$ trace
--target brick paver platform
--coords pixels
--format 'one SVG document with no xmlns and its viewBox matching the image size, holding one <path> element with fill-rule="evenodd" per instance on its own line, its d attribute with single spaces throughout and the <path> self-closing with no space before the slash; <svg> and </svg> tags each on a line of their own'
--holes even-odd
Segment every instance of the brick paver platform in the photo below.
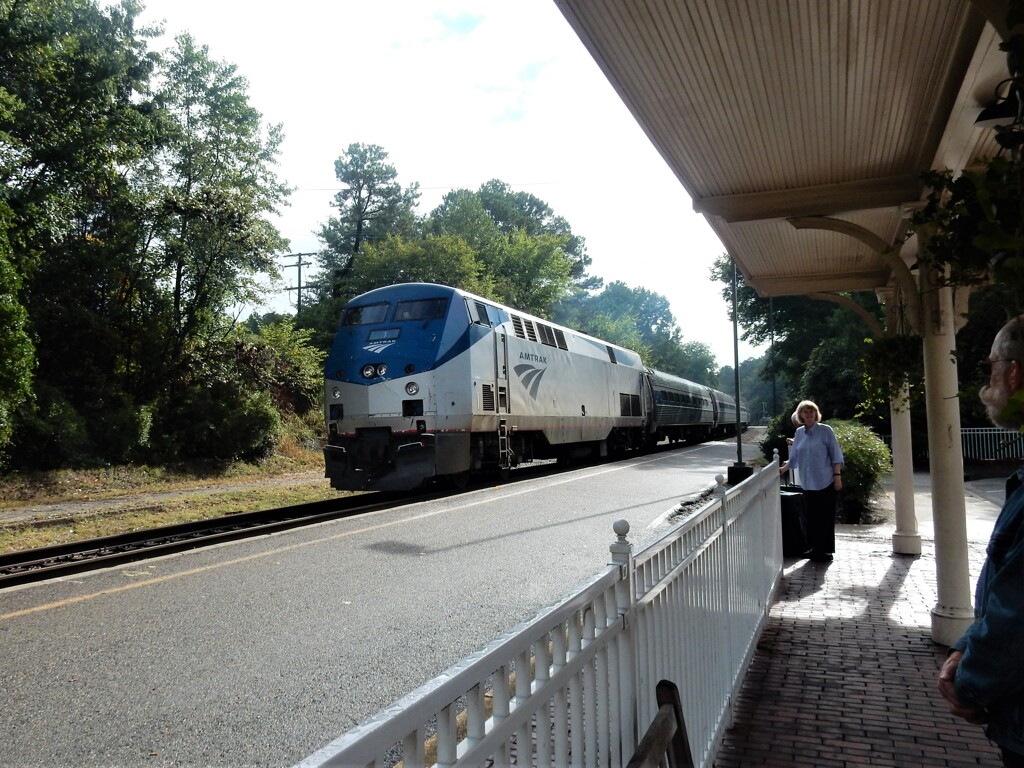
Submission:
<svg viewBox="0 0 1024 768">
<path fill-rule="evenodd" d="M 936 600 L 934 543 L 925 540 L 920 557 L 895 556 L 886 530 L 843 526 L 837 537 L 835 562 L 820 565 L 806 560 L 787 560 L 777 600 L 735 708 L 735 723 L 725 736 L 715 764 L 718 768 L 743 768 L 747 766 L 879 766 L 922 767 L 1001 766 L 998 752 L 986 739 L 981 729 L 949 716 L 937 693 L 934 681 L 947 649 L 932 643 L 930 611 Z M 984 543 L 970 542 L 971 576 L 975 579 L 984 557 Z"/>
</svg>

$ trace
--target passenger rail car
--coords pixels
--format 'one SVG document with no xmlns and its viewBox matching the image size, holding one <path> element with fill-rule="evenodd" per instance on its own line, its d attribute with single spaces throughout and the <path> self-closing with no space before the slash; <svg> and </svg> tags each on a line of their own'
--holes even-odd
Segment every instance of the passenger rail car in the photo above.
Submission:
<svg viewBox="0 0 1024 768">
<path fill-rule="evenodd" d="M 637 353 L 450 287 L 428 284 L 402 284 L 373 290 L 348 302 L 325 367 L 326 475 L 335 489 L 407 490 L 444 476 L 459 484 L 471 471 L 488 470 L 503 473 L 521 463 L 543 458 L 563 459 L 643 449 L 665 438 L 673 441 L 707 439 L 735 432 L 736 408 L 733 398 L 706 387 L 646 368 Z M 742 428 L 747 427 L 746 409 L 741 409 Z"/>
</svg>

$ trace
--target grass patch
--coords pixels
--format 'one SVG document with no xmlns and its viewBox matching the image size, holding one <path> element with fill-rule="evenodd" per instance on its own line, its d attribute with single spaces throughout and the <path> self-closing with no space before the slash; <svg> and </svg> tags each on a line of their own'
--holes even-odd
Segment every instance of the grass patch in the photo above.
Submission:
<svg viewBox="0 0 1024 768">
<path fill-rule="evenodd" d="M 127 500 L 123 503 L 99 507 L 95 512 L 77 512 L 73 515 L 32 521 L 0 525 L 0 552 L 6 553 L 149 529 L 157 527 L 230 516 L 234 514 L 338 498 L 340 494 L 325 482 L 321 484 L 276 485 L 235 489 L 230 491 L 198 490 L 180 495 L 162 495 L 158 498 Z"/>
<path fill-rule="evenodd" d="M 0 512 L 38 505 L 70 504 L 69 509 L 53 508 L 28 521 L 0 522 L 0 553 L 12 552 L 253 511 L 339 498 L 343 493 L 332 489 L 323 475 L 323 455 L 318 446 L 287 439 L 276 454 L 258 464 L 237 463 L 218 471 L 200 468 L 171 468 L 140 466 L 122 466 L 85 470 L 59 470 L 51 472 L 13 473 L 0 477 Z"/>
<path fill-rule="evenodd" d="M 297 455 L 276 454 L 260 464 L 237 463 L 218 471 L 200 468 L 175 469 L 145 466 L 120 466 L 95 469 L 65 469 L 48 472 L 16 472 L 0 477 L 0 510 L 39 504 L 106 499 L 132 494 L 169 492 L 178 489 L 214 488 L 235 482 L 260 481 L 323 469 L 323 454 L 307 451 Z"/>
</svg>

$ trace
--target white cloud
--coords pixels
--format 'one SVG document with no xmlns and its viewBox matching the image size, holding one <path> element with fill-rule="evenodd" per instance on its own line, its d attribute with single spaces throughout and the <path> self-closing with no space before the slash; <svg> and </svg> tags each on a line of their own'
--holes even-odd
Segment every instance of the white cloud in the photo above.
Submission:
<svg viewBox="0 0 1024 768">
<path fill-rule="evenodd" d="M 250 83 L 250 99 L 267 121 L 285 125 L 280 175 L 297 190 L 277 223 L 296 253 L 318 249 L 314 232 L 333 213 L 330 204 L 337 186 L 333 163 L 351 142 L 375 143 L 387 150 L 403 184 L 421 183 L 423 213 L 430 211 L 450 188 L 474 188 L 494 177 L 547 201 L 586 240 L 594 274 L 666 295 L 686 340 L 708 343 L 722 365 L 733 363 L 732 330 L 720 286 L 709 281 L 709 266 L 723 248 L 593 61 L 551 0 L 519 0 L 515 3 L 471 0 L 379 0 L 375 2 L 293 0 L 268 12 L 229 0 L 152 0 L 143 15 L 145 23 L 165 18 L 171 35 L 187 29 L 217 59 L 234 63 Z M 761 353 L 741 343 L 741 358 Z M 283 291 L 273 306 L 286 307 Z"/>
</svg>

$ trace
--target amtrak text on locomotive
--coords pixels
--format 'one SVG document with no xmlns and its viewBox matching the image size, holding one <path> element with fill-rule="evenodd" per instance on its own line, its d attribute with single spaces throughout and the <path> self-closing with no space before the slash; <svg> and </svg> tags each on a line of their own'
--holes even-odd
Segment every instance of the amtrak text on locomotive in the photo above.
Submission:
<svg viewBox="0 0 1024 768">
<path fill-rule="evenodd" d="M 544 356 L 526 352 L 521 352 L 519 356 L 521 360 L 526 360 L 543 364 L 547 364 L 546 356 Z"/>
</svg>

